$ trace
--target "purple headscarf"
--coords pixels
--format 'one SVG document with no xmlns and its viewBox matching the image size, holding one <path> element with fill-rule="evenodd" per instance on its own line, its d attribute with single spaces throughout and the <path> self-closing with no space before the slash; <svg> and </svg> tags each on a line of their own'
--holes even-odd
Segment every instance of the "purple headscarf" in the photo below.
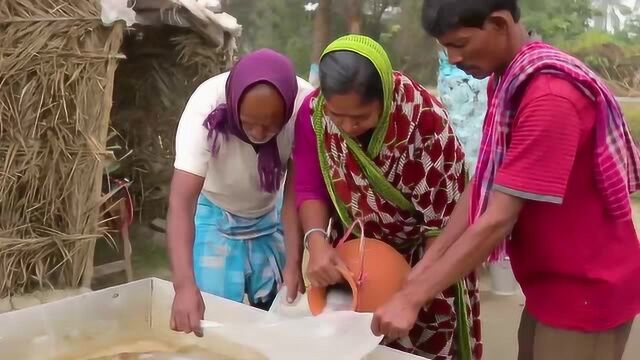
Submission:
<svg viewBox="0 0 640 360">
<path fill-rule="evenodd" d="M 242 127 L 239 116 L 240 101 L 244 93 L 255 84 L 262 83 L 268 83 L 276 88 L 284 101 L 285 109 L 285 124 L 293 114 L 295 101 L 298 91 L 297 78 L 293 64 L 286 56 L 269 49 L 261 49 L 246 55 L 239 60 L 231 70 L 226 83 L 226 104 L 220 105 L 206 117 L 204 125 L 209 132 L 208 137 L 212 142 L 212 155 L 216 156 L 219 148 L 218 139 L 221 133 L 226 139 L 230 133 L 254 147 L 258 156 L 258 168 L 261 189 L 272 193 L 278 191 L 284 171 L 284 167 L 280 160 L 280 156 L 277 144 L 277 135 L 264 144 L 256 144 L 250 141 Z"/>
</svg>

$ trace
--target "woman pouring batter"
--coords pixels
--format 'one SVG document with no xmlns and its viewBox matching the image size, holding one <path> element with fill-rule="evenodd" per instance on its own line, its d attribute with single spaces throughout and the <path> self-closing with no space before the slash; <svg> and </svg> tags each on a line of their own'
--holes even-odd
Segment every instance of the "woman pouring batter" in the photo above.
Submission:
<svg viewBox="0 0 640 360">
<path fill-rule="evenodd" d="M 265 310 L 269 307 L 283 281 L 296 290 L 302 284 L 300 269 L 291 255 L 291 266 L 285 266 L 285 249 L 283 241 L 283 227 L 286 241 L 300 237 L 290 179 L 291 173 L 286 171 L 292 148 L 296 111 L 304 98 L 312 89 L 308 83 L 296 76 L 291 60 L 278 53 L 266 48 L 244 56 L 230 71 L 207 80 L 192 95 L 181 117 L 177 131 L 175 169 L 171 185 L 168 216 L 168 244 L 175 290 L 171 321 L 173 330 L 202 335 L 199 323 L 204 313 L 204 304 L 200 290 L 242 303 L 246 294 L 251 305 Z M 284 202 L 281 227 L 281 210 L 284 187 Z"/>
<path fill-rule="evenodd" d="M 298 113 L 294 153 L 296 202 L 310 256 L 307 272 L 312 286 L 329 286 L 343 280 L 336 267 L 341 261 L 324 230 L 334 214 L 345 227 L 362 218 L 366 237 L 381 239 L 395 248 L 413 266 L 422 258 L 428 258 L 428 236 L 445 225 L 464 187 L 464 155 L 441 105 L 427 90 L 405 75 L 393 71 L 388 56 L 378 43 L 364 36 L 350 35 L 332 42 L 325 51 L 319 64 L 321 88 L 307 97 Z M 384 343 L 395 348 L 432 359 L 480 359 L 481 353 L 478 292 L 475 277 L 471 278 L 445 291 L 432 303 L 424 304 L 413 329 L 407 338 L 388 337 Z M 374 333 L 381 333 L 374 323 Z"/>
</svg>

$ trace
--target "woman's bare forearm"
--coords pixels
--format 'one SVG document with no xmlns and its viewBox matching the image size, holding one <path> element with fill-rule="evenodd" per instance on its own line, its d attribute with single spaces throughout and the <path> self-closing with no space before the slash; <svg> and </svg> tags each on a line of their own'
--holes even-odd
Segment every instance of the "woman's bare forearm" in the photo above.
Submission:
<svg viewBox="0 0 640 360">
<path fill-rule="evenodd" d="M 192 207 L 185 203 L 178 204 L 174 203 L 169 209 L 167 227 L 168 247 L 174 285 L 177 287 L 188 286 L 195 284 L 193 268 L 193 260 L 194 224 L 194 220 L 192 214 L 195 214 L 195 201 Z"/>
<path fill-rule="evenodd" d="M 178 288 L 182 287 L 195 286 L 195 280 L 193 268 L 193 247 L 195 231 L 195 227 L 194 220 L 198 197 L 201 191 L 204 179 L 188 173 L 176 170 L 173 177 L 171 187 L 169 199 L 169 206 L 167 220 L 167 230 L 168 248 L 174 286 Z"/>
<path fill-rule="evenodd" d="M 330 218 L 328 205 L 325 201 L 319 200 L 309 200 L 302 203 L 299 209 L 299 217 L 304 233 L 312 229 L 326 229 Z M 315 232 L 309 235 L 309 246 L 312 248 L 315 243 L 327 241 L 326 237 L 320 232 Z"/>
<path fill-rule="evenodd" d="M 282 215 L 282 220 L 284 232 L 284 237 L 287 263 L 293 262 L 300 268 L 302 261 L 303 248 L 302 237 L 303 237 L 302 232 L 301 225 L 298 219 L 298 215 L 296 209 L 294 187 L 295 175 L 295 171 L 292 160 L 290 161 L 285 182 Z"/>
</svg>

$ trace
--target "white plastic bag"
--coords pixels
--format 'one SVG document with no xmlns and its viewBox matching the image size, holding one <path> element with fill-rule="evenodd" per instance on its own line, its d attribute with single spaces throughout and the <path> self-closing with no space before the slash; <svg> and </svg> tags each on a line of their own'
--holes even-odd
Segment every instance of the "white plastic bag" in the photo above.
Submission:
<svg viewBox="0 0 640 360">
<path fill-rule="evenodd" d="M 265 318 L 265 321 L 280 321 L 287 318 L 298 318 L 308 316 L 312 316 L 308 303 L 307 294 L 299 294 L 291 304 L 286 301 L 287 287 L 283 285 L 273 302 L 268 314 Z M 327 288 L 327 303 L 325 308 L 325 312 L 346 311 L 350 310 L 352 305 L 352 294 L 347 289 L 337 288 Z"/>
<path fill-rule="evenodd" d="M 376 349 L 383 338 L 374 336 L 370 329 L 373 313 L 358 313 L 350 311 L 327 312 L 318 316 L 306 316 L 299 318 L 286 318 L 276 322 L 272 316 L 265 315 L 268 320 L 256 323 L 218 324 L 212 327 L 205 327 L 205 334 L 214 334 L 225 338 L 239 345 L 248 347 L 260 352 L 268 358 L 276 360 L 324 360 L 329 359 L 352 360 L 360 360 Z"/>
<path fill-rule="evenodd" d="M 129 27 L 134 24 L 136 20 L 136 14 L 133 9 L 128 7 L 128 0 L 101 0 L 102 9 L 101 14 L 101 19 L 104 25 L 109 25 L 116 21 L 120 20 L 124 20 Z"/>
<path fill-rule="evenodd" d="M 279 360 L 324 360 L 329 359 L 352 360 L 361 360 L 368 354 L 376 349 L 382 339 L 373 335 L 370 328 L 373 314 L 348 311 L 328 312 L 316 317 L 312 316 L 308 306 L 306 294 L 299 295 L 292 304 L 287 303 L 286 298 L 287 289 L 283 286 L 277 295 L 268 313 L 258 323 L 229 323 L 225 324 L 209 323 L 204 326 L 205 335 L 209 333 L 223 337 L 237 344 L 257 350 L 270 359 Z"/>
<path fill-rule="evenodd" d="M 298 318 L 312 315 L 308 306 L 307 298 L 307 294 L 299 294 L 291 305 L 286 301 L 287 287 L 283 285 L 274 300 L 266 318 L 266 321 L 280 321 L 287 318 Z"/>
</svg>

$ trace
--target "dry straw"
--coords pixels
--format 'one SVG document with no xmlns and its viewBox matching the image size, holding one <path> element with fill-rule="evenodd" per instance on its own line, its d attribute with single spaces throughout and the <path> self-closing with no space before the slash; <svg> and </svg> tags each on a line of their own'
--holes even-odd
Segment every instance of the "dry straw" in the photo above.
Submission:
<svg viewBox="0 0 640 360">
<path fill-rule="evenodd" d="M 100 224 L 102 159 L 106 152 L 105 145 L 108 130 L 114 74 L 119 59 L 123 58 L 118 52 L 122 41 L 123 29 L 118 25 L 110 28 L 102 27 L 99 20 L 99 0 L 2 0 L 0 4 L 0 298 L 44 287 L 74 288 L 90 277 L 94 241 L 105 234 Z"/>
</svg>

